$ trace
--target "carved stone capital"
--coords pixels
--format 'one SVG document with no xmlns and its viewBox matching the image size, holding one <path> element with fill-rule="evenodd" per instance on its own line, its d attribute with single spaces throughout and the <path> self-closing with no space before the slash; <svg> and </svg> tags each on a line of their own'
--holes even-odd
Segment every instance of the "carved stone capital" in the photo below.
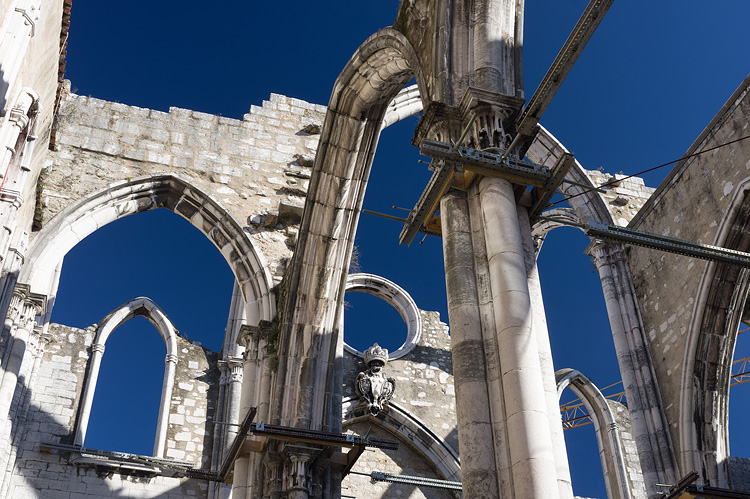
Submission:
<svg viewBox="0 0 750 499">
<path fill-rule="evenodd" d="M 600 239 L 595 239 L 589 246 L 586 251 L 592 258 L 593 263 L 598 267 L 602 265 L 609 265 L 626 260 L 626 253 L 623 245 L 617 242 L 613 243 Z"/>
<path fill-rule="evenodd" d="M 297 495 L 295 492 L 303 492 L 299 495 L 307 495 L 315 497 L 320 495 L 320 477 L 314 465 L 315 459 L 320 452 L 320 449 L 310 447 L 295 445 L 285 445 L 284 450 L 285 459 L 284 462 L 284 473 L 283 480 L 285 492 L 291 497 Z"/>
<path fill-rule="evenodd" d="M 264 484 L 263 497 L 274 499 L 279 498 L 282 491 L 284 457 L 281 453 L 268 451 L 265 455 L 263 460 L 264 468 Z"/>
<path fill-rule="evenodd" d="M 271 321 L 260 320 L 257 326 L 253 326 L 245 324 L 241 326 L 238 334 L 237 343 L 245 348 L 242 358 L 246 361 L 259 359 L 259 349 L 260 341 L 268 338 L 269 333 L 273 330 L 274 325 Z"/>
<path fill-rule="evenodd" d="M 29 117 L 26 112 L 26 110 L 21 107 L 16 106 L 11 109 L 9 115 L 9 121 L 13 123 L 21 131 L 26 128 L 29 122 Z"/>
<path fill-rule="evenodd" d="M 46 303 L 46 296 L 30 292 L 29 286 L 24 284 L 17 284 L 11 300 L 11 307 L 9 311 L 9 317 L 12 312 L 12 316 L 13 321 L 18 327 L 23 328 L 31 332 L 33 328 L 35 317 L 45 313 Z"/>
</svg>

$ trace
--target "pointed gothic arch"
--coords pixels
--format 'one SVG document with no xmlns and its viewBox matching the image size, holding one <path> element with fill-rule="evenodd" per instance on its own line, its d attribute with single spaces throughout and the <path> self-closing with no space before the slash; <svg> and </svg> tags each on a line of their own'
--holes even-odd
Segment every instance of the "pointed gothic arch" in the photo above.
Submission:
<svg viewBox="0 0 750 499">
<path fill-rule="evenodd" d="M 561 369 L 556 372 L 558 398 L 567 387 L 577 395 L 586 407 L 594 426 L 606 488 L 610 499 L 630 499 L 632 487 L 628 480 L 627 466 L 623 454 L 623 449 L 614 415 L 604 396 L 592 381 L 580 372 L 574 369 Z"/>
<path fill-rule="evenodd" d="M 268 267 L 262 254 L 257 250 L 239 222 L 212 197 L 179 176 L 167 173 L 158 173 L 125 181 L 115 182 L 104 189 L 87 196 L 68 206 L 59 213 L 38 233 L 29 250 L 25 265 L 21 269 L 18 281 L 29 285 L 35 292 L 52 298 L 56 272 L 65 255 L 80 241 L 99 228 L 122 217 L 158 208 L 166 208 L 185 219 L 202 232 L 218 249 L 230 267 L 240 288 L 248 310 L 248 323 L 255 323 L 259 320 L 271 320 L 275 314 L 275 303 L 272 293 L 272 281 Z M 48 306 L 47 321 L 52 310 Z"/>
<path fill-rule="evenodd" d="M 708 485 L 728 488 L 731 484 L 729 464 L 729 393 L 733 355 L 739 327 L 750 292 L 750 270 L 727 264 L 711 262 L 705 266 L 696 298 L 685 350 L 680 391 L 680 418 L 679 425 L 680 459 L 683 470 L 698 470 Z M 716 240 L 711 244 L 729 249 L 750 252 L 750 176 L 738 183 L 719 228 Z"/>
<path fill-rule="evenodd" d="M 165 368 L 153 455 L 157 457 L 163 457 L 168 426 L 169 408 L 178 358 L 176 329 L 164 311 L 150 299 L 146 297 L 140 297 L 131 300 L 110 313 L 100 322 L 92 348 L 92 352 L 87 376 L 84 381 L 83 394 L 75 431 L 74 444 L 83 446 L 85 440 L 100 368 L 107 340 L 112 333 L 123 324 L 138 316 L 144 317 L 157 329 L 165 343 L 167 351 L 165 362 Z"/>
<path fill-rule="evenodd" d="M 427 89 L 416 53 L 405 36 L 393 28 L 385 28 L 369 38 L 358 48 L 335 83 L 321 135 L 293 261 L 289 270 L 283 316 L 285 320 L 280 338 L 278 375 L 272 410 L 274 421 L 286 425 L 335 431 L 341 427 L 341 390 L 335 386 L 337 375 L 336 358 L 343 353 L 343 338 L 338 333 L 338 325 L 343 312 L 343 297 L 352 248 L 370 169 L 388 104 L 414 76 L 420 89 Z M 326 393 L 326 397 L 309 397 L 310 393 Z"/>
<path fill-rule="evenodd" d="M 351 426 L 359 422 L 366 422 L 371 425 L 377 426 L 390 433 L 406 446 L 414 450 L 420 455 L 434 468 L 440 479 L 455 481 L 461 482 L 461 472 L 459 455 L 445 440 L 433 432 L 430 427 L 409 411 L 395 402 L 391 401 L 387 412 L 383 412 L 375 416 L 368 414 L 355 417 L 350 414 L 346 414 L 343 424 L 344 428 Z M 343 401 L 344 413 L 357 402 L 357 397 L 348 397 Z"/>
</svg>

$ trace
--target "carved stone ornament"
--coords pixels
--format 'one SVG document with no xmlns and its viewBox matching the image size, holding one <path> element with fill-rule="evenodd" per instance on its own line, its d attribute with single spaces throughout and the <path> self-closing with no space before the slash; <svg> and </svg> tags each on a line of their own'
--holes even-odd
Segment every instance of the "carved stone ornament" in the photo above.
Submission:
<svg viewBox="0 0 750 499">
<path fill-rule="evenodd" d="M 358 374 L 355 386 L 355 391 L 360 398 L 362 404 L 366 404 L 371 414 L 376 415 L 386 409 L 395 389 L 395 382 L 394 378 L 386 376 L 383 370 L 388 359 L 388 352 L 376 343 L 371 347 L 365 351 L 364 356 L 365 363 L 368 369 Z"/>
</svg>

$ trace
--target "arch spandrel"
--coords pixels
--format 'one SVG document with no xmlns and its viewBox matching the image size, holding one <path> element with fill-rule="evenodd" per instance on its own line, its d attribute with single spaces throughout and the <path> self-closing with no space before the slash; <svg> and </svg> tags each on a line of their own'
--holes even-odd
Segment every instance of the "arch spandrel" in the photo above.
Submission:
<svg viewBox="0 0 750 499">
<path fill-rule="evenodd" d="M 731 481 L 726 464 L 728 455 L 727 406 L 732 353 L 738 325 L 747 297 L 747 279 L 730 266 L 633 246 L 628 257 L 635 293 L 638 298 L 649 350 L 652 356 L 672 439 L 682 472 L 699 471 L 703 483 L 727 488 Z M 742 141 L 679 161 L 630 224 L 637 229 L 746 252 L 750 247 L 744 233 L 750 223 L 747 212 L 750 181 L 745 165 L 750 159 L 750 142 Z M 750 118 L 750 77 L 748 77 L 686 152 L 685 157 L 736 140 Z"/>
<path fill-rule="evenodd" d="M 428 466 L 433 469 L 439 479 L 461 482 L 460 459 L 458 453 L 442 438 L 433 432 L 428 425 L 410 411 L 395 402 L 390 401 L 388 413 L 382 413 L 377 416 L 367 415 L 354 417 L 348 414 L 342 426 L 348 431 L 360 424 L 364 423 L 369 426 L 377 426 L 387 433 L 386 438 L 399 440 L 403 446 L 409 448 L 425 461 Z M 343 401 L 344 412 L 357 402 L 354 398 L 348 398 Z"/>
<path fill-rule="evenodd" d="M 238 281 L 246 302 L 252 308 L 257 308 L 258 319 L 271 320 L 275 314 L 275 305 L 272 297 L 270 272 L 262 254 L 255 249 L 253 243 L 233 216 L 210 196 L 194 186 L 189 181 L 172 174 L 161 173 L 115 183 L 68 206 L 57 214 L 39 233 L 32 244 L 19 276 L 19 282 L 29 284 L 36 292 L 46 295 L 50 293 L 56 270 L 66 253 L 84 238 L 99 228 L 122 217 L 158 208 L 166 208 L 187 220 L 209 238 L 226 260 Z"/>
</svg>

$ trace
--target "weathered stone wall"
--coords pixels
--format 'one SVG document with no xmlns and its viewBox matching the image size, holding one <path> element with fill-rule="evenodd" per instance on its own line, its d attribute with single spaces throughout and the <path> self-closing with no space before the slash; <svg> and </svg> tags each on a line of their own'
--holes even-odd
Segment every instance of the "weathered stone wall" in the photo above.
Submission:
<svg viewBox="0 0 750 499">
<path fill-rule="evenodd" d="M 319 126 L 324 119 L 325 107 L 274 94 L 261 107 L 254 105 L 241 121 L 173 107 L 168 113 L 69 94 L 61 106 L 57 136 L 57 150 L 52 155 L 52 165 L 44 172 L 44 220 L 49 221 L 66 206 L 117 181 L 163 172 L 174 172 L 214 198 L 246 228 L 257 248 L 267 259 L 275 280 L 281 280 L 285 262 L 291 254 L 318 140 Z"/>
<path fill-rule="evenodd" d="M 609 184 L 603 187 L 604 192 L 600 193 L 616 225 L 627 226 L 655 189 L 645 186 L 643 179 L 636 177 L 631 177 L 621 174 L 610 174 L 595 170 L 583 170 L 595 187 Z"/>
<path fill-rule="evenodd" d="M 398 450 L 367 449 L 346 477 L 342 483 L 341 498 L 398 498 L 429 499 L 446 499 L 456 497 L 449 491 L 411 485 L 380 482 L 373 482 L 368 475 L 373 471 L 378 471 L 391 474 L 399 474 L 429 478 L 443 479 L 434 470 L 417 452 L 406 443 L 402 441 Z M 351 425 L 346 429 L 360 435 L 367 434 L 371 437 L 394 440 L 394 436 L 390 433 L 365 421 Z"/>
<path fill-rule="evenodd" d="M 23 230 L 30 232 L 36 202 L 36 188 L 35 181 L 47 159 L 47 146 L 52 128 L 54 103 L 58 84 L 57 78 L 60 53 L 60 38 L 63 1 L 43 1 L 40 15 L 34 26 L 34 36 L 30 39 L 27 51 L 20 67 L 17 79 L 11 86 L 9 104 L 13 105 L 14 101 L 23 88 L 31 88 L 40 95 L 41 112 L 38 118 L 37 129 L 38 138 L 35 145 L 35 152 L 32 158 L 31 167 L 21 195 L 24 200 L 17 214 L 17 224 Z M 10 18 L 12 13 L 12 9 L 0 11 L 5 22 Z M 8 126 L 9 113 L 4 115 L 2 122 L 3 128 Z M 3 188 L 10 188 L 7 184 Z"/>
<path fill-rule="evenodd" d="M 648 497 L 647 495 L 639 458 L 633 433 L 630 415 L 627 406 L 620 402 L 608 398 L 607 403 L 611 410 L 617 425 L 617 430 L 620 440 L 621 450 L 626 468 L 627 477 L 632 499 L 644 499 Z M 606 428 L 602 431 L 609 431 Z"/>
<path fill-rule="evenodd" d="M 739 490 L 747 492 L 750 492 L 750 459 L 741 457 L 729 456 L 729 465 L 732 485 L 735 490 Z"/>
<path fill-rule="evenodd" d="M 694 366 L 684 366 L 691 330 L 700 327 L 698 313 L 702 313 L 701 301 L 707 298 L 700 296 L 703 276 L 708 264 L 695 258 L 631 246 L 629 250 L 629 261 L 651 354 L 659 383 L 665 412 L 670 425 L 672 440 L 679 456 L 681 442 L 679 433 L 681 384 L 684 371 L 690 373 Z M 730 208 L 746 185 L 750 163 L 750 142 L 742 141 L 678 163 L 630 225 L 638 229 L 706 244 L 723 245 L 721 232 L 726 221 L 734 216 Z M 745 134 L 750 114 L 749 79 L 745 81 L 688 151 L 696 152 L 735 140 Z"/>
<path fill-rule="evenodd" d="M 47 344 L 40 366 L 35 373 L 25 420 L 15 424 L 23 425 L 10 495 L 15 498 L 132 497 L 206 497 L 207 482 L 158 476 L 147 467 L 81 455 L 76 453 L 40 453 L 40 444 L 49 443 L 72 444 L 85 377 L 89 375 L 88 364 L 96 331 L 96 325 L 82 330 L 52 323 L 48 331 Z M 178 338 L 178 360 L 170 410 L 165 457 L 194 462 L 196 468 L 208 468 L 212 442 L 210 428 L 206 426 L 215 407 L 218 385 L 217 355 L 183 338 Z M 161 385 L 161 379 L 153 381 Z"/>
</svg>

